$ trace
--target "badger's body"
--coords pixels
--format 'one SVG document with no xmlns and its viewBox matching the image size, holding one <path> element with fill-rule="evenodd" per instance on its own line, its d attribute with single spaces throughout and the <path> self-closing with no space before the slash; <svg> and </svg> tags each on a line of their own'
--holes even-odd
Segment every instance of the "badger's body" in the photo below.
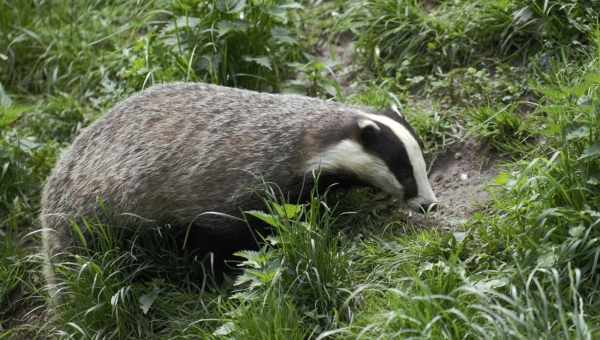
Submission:
<svg viewBox="0 0 600 340">
<path fill-rule="evenodd" d="M 249 234 L 247 226 L 203 213 L 210 211 L 239 216 L 241 210 L 260 208 L 260 201 L 251 190 L 262 180 L 276 184 L 286 194 L 298 195 L 307 174 L 316 171 L 342 179 L 351 178 L 374 186 L 406 199 L 416 196 L 419 205 L 434 202 L 435 198 L 427 180 L 421 153 L 415 138 L 400 120 L 331 102 L 294 95 L 273 95 L 204 84 L 182 83 L 156 86 L 124 101 L 79 134 L 69 149 L 65 151 L 48 180 L 43 193 L 41 218 L 45 253 L 51 258 L 71 242 L 70 222 L 101 215 L 108 225 L 147 224 L 169 224 L 182 227 L 194 226 L 198 247 L 209 247 L 215 237 L 229 245 L 227 251 L 234 251 L 248 246 Z M 396 144 L 374 139 L 385 131 L 387 138 L 395 138 L 404 149 L 398 150 Z M 387 160 L 379 154 L 402 153 L 400 158 Z M 371 139 L 378 142 L 370 151 L 363 142 Z M 111 212 L 102 214 L 99 205 Z M 52 281 L 50 269 L 46 275 Z M 203 234 L 208 239 L 203 245 Z"/>
</svg>

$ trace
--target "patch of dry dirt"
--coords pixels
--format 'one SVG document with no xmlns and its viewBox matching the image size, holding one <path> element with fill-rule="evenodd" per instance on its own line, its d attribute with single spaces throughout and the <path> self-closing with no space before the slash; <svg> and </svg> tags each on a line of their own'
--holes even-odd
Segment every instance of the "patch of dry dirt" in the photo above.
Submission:
<svg viewBox="0 0 600 340">
<path fill-rule="evenodd" d="M 430 176 L 433 189 L 440 203 L 439 209 L 433 215 L 434 219 L 445 221 L 451 228 L 461 224 L 475 212 L 485 206 L 490 198 L 485 188 L 498 173 L 497 165 L 499 160 L 488 146 L 480 144 L 473 140 L 467 140 L 466 142 L 455 145 L 433 162 L 433 170 Z"/>
<path fill-rule="evenodd" d="M 463 224 L 476 212 L 484 208 L 490 200 L 490 195 L 485 189 L 499 172 L 498 165 L 501 160 L 488 147 L 473 140 L 468 140 L 464 142 L 455 144 L 433 162 L 430 180 L 433 189 L 440 203 L 437 210 L 424 215 L 412 212 L 405 212 L 405 220 L 407 224 L 419 228 L 437 228 L 451 231 Z"/>
</svg>

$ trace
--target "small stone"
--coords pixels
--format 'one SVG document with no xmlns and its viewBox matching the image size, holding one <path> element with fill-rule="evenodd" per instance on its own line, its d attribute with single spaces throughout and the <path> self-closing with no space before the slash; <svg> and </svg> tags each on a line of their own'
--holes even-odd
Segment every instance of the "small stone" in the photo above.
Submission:
<svg viewBox="0 0 600 340">
<path fill-rule="evenodd" d="M 455 159 L 457 160 L 461 159 L 463 155 L 462 154 L 461 152 L 456 152 L 454 156 Z"/>
<path fill-rule="evenodd" d="M 466 173 L 462 173 L 460 176 L 460 178 L 463 182 L 464 181 L 468 180 L 468 174 Z"/>
</svg>

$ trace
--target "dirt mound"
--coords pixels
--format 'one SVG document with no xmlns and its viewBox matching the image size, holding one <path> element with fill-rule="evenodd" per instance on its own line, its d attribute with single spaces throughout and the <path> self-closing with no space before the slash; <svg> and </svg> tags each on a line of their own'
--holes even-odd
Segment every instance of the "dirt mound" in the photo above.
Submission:
<svg viewBox="0 0 600 340">
<path fill-rule="evenodd" d="M 371 215 L 381 219 L 381 223 L 385 224 L 391 221 L 397 221 L 406 226 L 417 229 L 425 229 L 432 228 L 453 231 L 466 222 L 473 214 L 486 206 L 491 198 L 486 188 L 499 173 L 498 164 L 503 160 L 490 147 L 472 140 L 468 140 L 454 145 L 432 162 L 432 168 L 430 179 L 433 189 L 440 203 L 437 211 L 424 214 L 416 213 L 397 200 L 390 200 L 388 195 L 375 191 L 368 201 L 373 202 L 366 207 L 364 197 L 354 207 L 360 207 Z"/>
<path fill-rule="evenodd" d="M 445 153 L 434 161 L 430 178 L 433 189 L 440 202 L 440 208 L 431 216 L 437 220 L 443 220 L 450 226 L 456 226 L 461 224 L 475 212 L 486 204 L 490 198 L 485 188 L 498 173 L 497 164 L 499 159 L 495 158 L 489 147 L 478 143 L 473 140 L 468 140 L 452 147 Z"/>
</svg>

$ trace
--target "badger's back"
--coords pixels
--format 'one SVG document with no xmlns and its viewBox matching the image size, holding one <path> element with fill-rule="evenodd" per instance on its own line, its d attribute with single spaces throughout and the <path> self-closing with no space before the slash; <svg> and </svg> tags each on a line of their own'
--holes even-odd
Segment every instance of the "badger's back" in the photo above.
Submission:
<svg viewBox="0 0 600 340">
<path fill-rule="evenodd" d="M 129 223 L 134 215 L 159 223 L 191 223 L 201 212 L 212 211 L 235 214 L 248 203 L 248 190 L 258 176 L 283 186 L 289 179 L 302 175 L 302 163 L 316 153 L 328 139 L 335 139 L 335 127 L 350 119 L 354 110 L 334 103 L 292 95 L 273 95 L 203 84 L 190 84 L 180 83 L 153 87 L 122 102 L 80 134 L 58 162 L 44 189 L 42 204 L 42 223 L 45 229 L 55 229 L 60 236 L 69 219 L 95 216 L 100 205 L 111 211 L 112 223 Z"/>
</svg>

